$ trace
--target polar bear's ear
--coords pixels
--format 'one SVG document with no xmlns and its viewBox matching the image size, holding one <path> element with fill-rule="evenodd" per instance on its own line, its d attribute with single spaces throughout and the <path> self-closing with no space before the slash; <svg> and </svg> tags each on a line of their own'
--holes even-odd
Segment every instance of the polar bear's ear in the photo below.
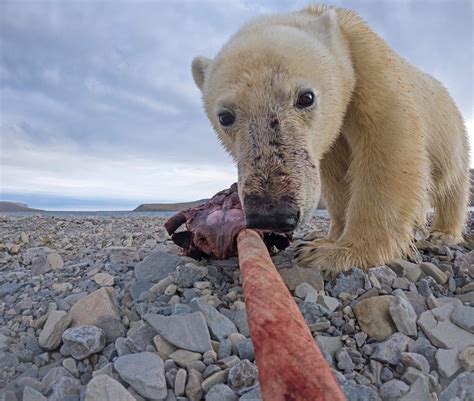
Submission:
<svg viewBox="0 0 474 401">
<path fill-rule="evenodd" d="M 333 8 L 329 8 L 320 15 L 319 14 L 318 20 L 317 22 L 321 30 L 323 30 L 327 32 L 329 32 L 336 28 L 338 23 L 337 18 L 336 10 Z"/>
<path fill-rule="evenodd" d="M 311 24 L 314 31 L 320 35 L 330 38 L 332 34 L 338 31 L 338 21 L 336 9 L 330 8 L 323 12 L 323 13 L 316 17 L 315 21 Z"/>
<path fill-rule="evenodd" d="M 206 72 L 212 61 L 211 59 L 202 56 L 198 56 L 193 59 L 192 64 L 192 72 L 193 78 L 196 84 L 201 91 L 205 80 Z"/>
</svg>

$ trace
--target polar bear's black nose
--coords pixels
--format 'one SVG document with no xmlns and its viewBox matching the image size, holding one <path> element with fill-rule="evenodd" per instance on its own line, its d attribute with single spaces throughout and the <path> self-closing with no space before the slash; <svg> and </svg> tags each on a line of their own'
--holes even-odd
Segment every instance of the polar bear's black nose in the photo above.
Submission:
<svg viewBox="0 0 474 401">
<path fill-rule="evenodd" d="M 268 230 L 275 232 L 289 232 L 294 231 L 298 223 L 300 212 L 285 202 L 274 204 L 270 204 L 259 197 L 260 202 L 256 202 L 255 196 L 245 197 L 244 204 L 244 208 L 246 219 L 246 224 L 248 228 Z"/>
<path fill-rule="evenodd" d="M 262 213 L 256 212 L 249 210 L 251 211 L 246 211 L 246 224 L 248 228 L 267 230 L 275 232 L 290 232 L 295 230 L 298 222 L 299 212 L 276 210 L 272 212 Z"/>
</svg>

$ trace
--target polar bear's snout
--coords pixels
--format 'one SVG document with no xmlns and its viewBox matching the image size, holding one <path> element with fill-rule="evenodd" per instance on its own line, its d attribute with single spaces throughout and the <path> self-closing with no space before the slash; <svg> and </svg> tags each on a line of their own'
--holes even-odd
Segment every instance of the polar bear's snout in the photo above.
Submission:
<svg viewBox="0 0 474 401">
<path fill-rule="evenodd" d="M 294 200 L 289 196 L 284 196 L 277 200 L 270 202 L 265 197 L 252 194 L 243 197 L 243 206 L 246 219 L 246 223 L 247 227 L 256 229 L 269 230 L 276 232 L 289 232 L 294 231 L 299 221 L 300 216 L 300 212 L 294 203 Z"/>
</svg>

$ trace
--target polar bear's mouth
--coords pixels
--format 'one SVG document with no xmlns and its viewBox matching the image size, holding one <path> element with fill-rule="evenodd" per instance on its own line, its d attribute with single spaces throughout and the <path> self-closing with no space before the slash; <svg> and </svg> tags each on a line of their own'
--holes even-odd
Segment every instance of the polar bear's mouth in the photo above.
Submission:
<svg viewBox="0 0 474 401">
<path fill-rule="evenodd" d="M 276 203 L 270 202 L 262 196 L 250 194 L 244 197 L 243 206 L 246 219 L 246 227 L 251 228 L 283 233 L 295 231 L 300 218 L 300 211 L 294 207 L 294 203 L 291 198 L 287 196 L 283 197 Z"/>
</svg>

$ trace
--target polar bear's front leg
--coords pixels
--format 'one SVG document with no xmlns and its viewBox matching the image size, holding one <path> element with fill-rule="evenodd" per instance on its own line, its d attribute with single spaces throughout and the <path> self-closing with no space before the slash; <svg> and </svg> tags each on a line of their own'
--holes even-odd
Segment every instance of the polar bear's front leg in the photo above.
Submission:
<svg viewBox="0 0 474 401">
<path fill-rule="evenodd" d="M 367 268 L 387 263 L 394 259 L 408 254 L 413 244 L 413 231 L 415 226 L 424 222 L 427 205 L 430 176 L 423 148 L 415 143 L 376 143 L 381 137 L 376 138 L 366 138 L 365 147 L 355 141 L 352 151 L 353 156 L 348 174 L 351 178 L 350 186 L 350 198 L 348 203 L 344 230 L 340 237 L 332 243 L 307 243 L 297 250 L 297 261 L 308 266 L 318 266 L 325 272 L 336 273 L 356 267 Z M 368 141 L 374 141 L 368 145 Z"/>
</svg>

